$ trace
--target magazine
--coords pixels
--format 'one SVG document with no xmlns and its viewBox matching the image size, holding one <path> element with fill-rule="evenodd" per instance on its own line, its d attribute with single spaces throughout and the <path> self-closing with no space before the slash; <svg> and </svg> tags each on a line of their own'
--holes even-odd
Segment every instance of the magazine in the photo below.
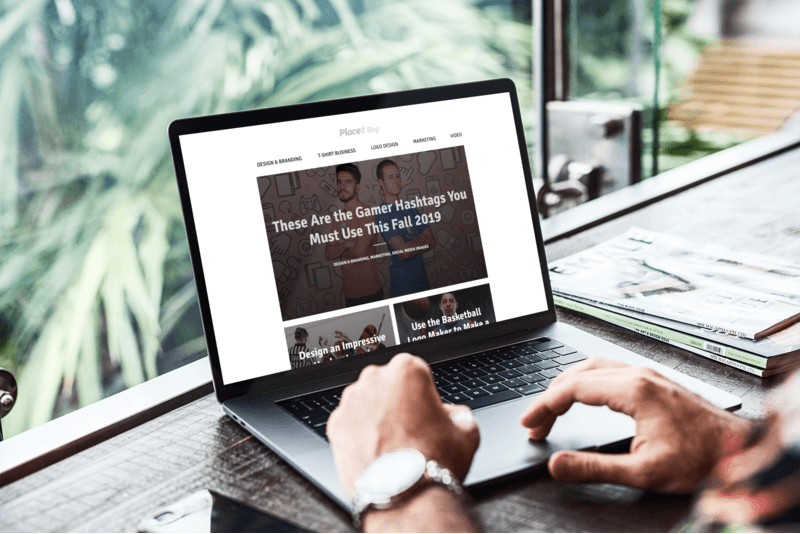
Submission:
<svg viewBox="0 0 800 534">
<path fill-rule="evenodd" d="M 554 301 L 557 306 L 594 317 L 689 351 L 761 377 L 779 373 L 800 366 L 800 323 L 795 324 L 784 330 L 767 338 L 757 341 L 743 339 L 656 317 L 581 299 L 555 294 Z M 709 336 L 710 340 L 697 336 Z M 724 345 L 721 341 L 735 346 Z M 764 356 L 754 352 L 771 355 Z"/>
<path fill-rule="evenodd" d="M 634 227 L 624 234 L 592 248 L 550 263 L 549 272 L 553 291 L 564 295 L 578 297 L 750 339 L 761 339 L 800 320 L 800 263 L 735 251 L 709 245 L 698 245 L 688 240 L 664 235 Z"/>
<path fill-rule="evenodd" d="M 688 324 L 596 302 L 568 295 L 555 295 L 556 303 L 561 305 L 560 300 L 567 299 L 611 313 L 619 314 L 628 321 L 637 324 L 645 324 L 659 335 L 678 341 L 691 344 L 696 347 L 754 365 L 759 365 L 765 368 L 775 364 L 779 359 L 794 356 L 800 357 L 800 323 L 796 323 L 784 329 L 759 340 L 750 340 Z"/>
</svg>

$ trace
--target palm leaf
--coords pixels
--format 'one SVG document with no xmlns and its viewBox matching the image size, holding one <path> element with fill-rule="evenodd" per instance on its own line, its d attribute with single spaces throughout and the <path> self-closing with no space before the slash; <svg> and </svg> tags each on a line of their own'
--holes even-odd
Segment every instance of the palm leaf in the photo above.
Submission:
<svg viewBox="0 0 800 534">
<path fill-rule="evenodd" d="M 131 49 L 153 52 L 137 54 L 122 50 L 125 63 L 113 64 L 118 80 L 103 92 L 90 86 L 77 58 L 62 78 L 55 78 L 47 54 L 40 54 L 28 36 L 60 24 L 53 10 L 43 10 L 44 0 L 19 2 L 0 19 L 0 50 L 4 53 L 0 77 L 0 229 L 0 315 L 14 323 L 10 334 L 0 341 L 0 362 L 12 361 L 17 369 L 21 394 L 6 426 L 8 436 L 52 418 L 60 392 L 67 398 L 76 390 L 80 406 L 107 395 L 100 367 L 118 372 L 128 387 L 155 375 L 162 342 L 172 340 L 164 355 L 179 361 L 204 349 L 201 324 L 185 321 L 197 298 L 165 131 L 174 118 L 315 100 L 504 76 L 516 81 L 522 102 L 530 101 L 530 27 L 507 20 L 497 12 L 480 10 L 460 0 L 385 2 L 356 15 L 346 0 L 330 1 L 339 24 L 322 20 L 321 0 L 218 0 L 180 1 L 157 11 L 156 3 L 108 4 L 101 18 L 92 23 L 95 40 L 82 42 L 83 50 L 104 51 L 105 33 L 121 33 Z M 19 118 L 24 105 L 36 125 L 37 164 L 19 173 Z M 73 105 L 55 90 L 64 78 L 76 81 L 72 90 L 84 98 L 72 121 L 60 121 L 55 110 Z M 16 56 L 4 52 L 12 47 L 25 52 Z M 150 25 L 136 26 L 137 17 Z"/>
</svg>

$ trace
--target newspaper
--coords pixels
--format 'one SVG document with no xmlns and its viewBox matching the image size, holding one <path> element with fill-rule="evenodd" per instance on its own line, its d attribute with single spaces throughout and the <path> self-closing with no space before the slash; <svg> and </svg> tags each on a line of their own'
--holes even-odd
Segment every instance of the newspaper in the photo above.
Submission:
<svg viewBox="0 0 800 534">
<path fill-rule="evenodd" d="M 664 235 L 634 227 L 624 234 L 585 251 L 550 263 L 549 270 L 553 292 L 570 295 L 751 339 L 759 339 L 800 320 L 800 262 L 734 251 L 711 245 L 700 245 L 685 239 Z"/>
</svg>

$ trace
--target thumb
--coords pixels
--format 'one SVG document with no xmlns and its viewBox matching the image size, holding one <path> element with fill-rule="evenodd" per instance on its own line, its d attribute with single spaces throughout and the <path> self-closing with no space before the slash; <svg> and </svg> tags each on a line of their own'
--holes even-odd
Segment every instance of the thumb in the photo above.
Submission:
<svg viewBox="0 0 800 534">
<path fill-rule="evenodd" d="M 548 469 L 552 477 L 557 480 L 570 481 L 588 481 L 588 480 L 627 485 L 635 487 L 642 487 L 644 468 L 641 461 L 631 454 L 606 454 L 593 452 L 571 451 L 563 451 L 554 454 L 549 458 Z"/>
</svg>

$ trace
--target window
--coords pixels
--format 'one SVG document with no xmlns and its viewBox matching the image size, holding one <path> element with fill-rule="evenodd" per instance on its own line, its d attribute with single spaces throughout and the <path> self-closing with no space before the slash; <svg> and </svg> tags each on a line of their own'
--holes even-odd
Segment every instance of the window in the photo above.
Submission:
<svg viewBox="0 0 800 534">
<path fill-rule="evenodd" d="M 20 384 L 16 407 L 3 421 L 6 438 L 204 356 L 205 346 L 167 138 L 167 124 L 178 118 L 509 76 L 517 84 L 531 141 L 533 125 L 530 6 L 508 1 L 270 0 L 228 2 L 221 0 L 138 1 L 56 0 L 20 2 L 0 13 L 5 32 L 0 65 L 0 177 L 0 366 L 14 371 Z"/>
</svg>

